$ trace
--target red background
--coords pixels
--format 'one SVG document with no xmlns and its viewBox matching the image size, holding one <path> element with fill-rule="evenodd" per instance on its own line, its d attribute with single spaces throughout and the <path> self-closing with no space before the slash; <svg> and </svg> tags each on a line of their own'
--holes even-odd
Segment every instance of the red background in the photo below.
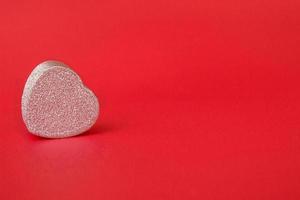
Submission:
<svg viewBox="0 0 300 200">
<path fill-rule="evenodd" d="M 23 199 L 27 200 L 48 199 L 100 199 L 104 200 L 125 199 L 217 199 L 296 200 L 300 199 L 300 49 L 300 0 L 209 0 L 151 0 L 119 0 L 51 1 L 31 0 L 27 1 L 1 1 L 0 6 L 0 105 L 0 134 L 0 199 Z M 21 117 L 20 104 L 24 84 L 32 69 L 39 63 L 48 59 L 60 60 L 70 65 L 99 97 L 101 105 L 101 116 L 96 125 L 86 134 L 76 137 L 55 140 L 43 139 L 28 134 Z"/>
</svg>

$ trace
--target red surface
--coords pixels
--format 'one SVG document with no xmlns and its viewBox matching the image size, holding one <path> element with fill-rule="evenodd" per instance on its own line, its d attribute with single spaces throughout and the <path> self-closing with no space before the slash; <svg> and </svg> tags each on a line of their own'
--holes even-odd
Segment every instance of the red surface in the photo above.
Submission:
<svg viewBox="0 0 300 200">
<path fill-rule="evenodd" d="M 0 75 L 0 123 L 1 127 L 0 152 L 0 199 L 36 200 L 41 199 L 99 199 L 103 200 L 126 199 L 170 199 L 175 200 L 198 199 L 300 200 L 300 46 L 300 0 L 266 0 L 254 1 L 222 0 L 202 1 L 198 0 L 150 1 L 119 0 L 105 1 L 88 0 L 82 1 L 49 1 L 31 0 L 27 1 L 2 1 L 0 8 Z M 29 135 L 22 121 L 20 110 L 21 93 L 27 77 L 35 65 L 47 59 L 57 59 L 65 62 L 81 75 L 86 84 L 99 96 L 101 103 L 101 118 L 92 130 L 81 136 L 58 140 L 46 140 Z"/>
</svg>

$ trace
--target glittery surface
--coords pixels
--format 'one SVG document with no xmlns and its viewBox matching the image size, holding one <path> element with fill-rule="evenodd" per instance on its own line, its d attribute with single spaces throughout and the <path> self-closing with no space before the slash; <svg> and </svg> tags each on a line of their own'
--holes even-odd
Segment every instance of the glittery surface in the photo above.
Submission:
<svg viewBox="0 0 300 200">
<path fill-rule="evenodd" d="M 73 70 L 63 63 L 56 61 L 47 61 L 38 65 L 29 76 L 25 85 L 22 97 L 22 117 L 30 133 L 43 137 L 52 138 L 62 138 L 77 135 L 86 131 L 91 128 L 98 118 L 99 110 L 99 105 L 98 100 L 94 93 L 85 86 L 83 84 L 80 78 Z"/>
</svg>

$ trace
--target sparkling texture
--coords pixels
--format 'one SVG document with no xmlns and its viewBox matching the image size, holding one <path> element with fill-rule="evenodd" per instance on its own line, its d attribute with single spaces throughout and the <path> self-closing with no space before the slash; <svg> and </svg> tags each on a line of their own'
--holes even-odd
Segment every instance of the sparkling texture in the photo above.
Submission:
<svg viewBox="0 0 300 200">
<path fill-rule="evenodd" d="M 98 100 L 94 93 L 85 86 L 78 75 L 73 70 L 63 63 L 56 61 L 47 61 L 38 65 L 29 76 L 25 85 L 22 97 L 22 116 L 27 128 L 32 134 L 48 138 L 62 138 L 77 135 L 86 131 L 92 127 L 98 118 L 99 112 L 99 105 Z"/>
</svg>

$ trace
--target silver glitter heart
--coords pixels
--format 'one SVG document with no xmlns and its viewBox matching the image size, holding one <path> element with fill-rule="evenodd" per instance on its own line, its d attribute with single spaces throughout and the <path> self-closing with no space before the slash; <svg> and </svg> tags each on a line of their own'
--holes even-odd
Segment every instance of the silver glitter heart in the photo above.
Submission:
<svg viewBox="0 0 300 200">
<path fill-rule="evenodd" d="M 22 100 L 22 116 L 27 128 L 29 132 L 35 135 L 48 138 L 59 138 L 68 137 L 80 134 L 91 128 L 97 120 L 99 113 L 99 105 L 98 100 L 94 93 L 85 86 L 78 75 L 69 67 L 65 64 L 58 61 L 47 61 L 38 65 L 32 72 L 28 78 L 23 91 Z"/>
</svg>

